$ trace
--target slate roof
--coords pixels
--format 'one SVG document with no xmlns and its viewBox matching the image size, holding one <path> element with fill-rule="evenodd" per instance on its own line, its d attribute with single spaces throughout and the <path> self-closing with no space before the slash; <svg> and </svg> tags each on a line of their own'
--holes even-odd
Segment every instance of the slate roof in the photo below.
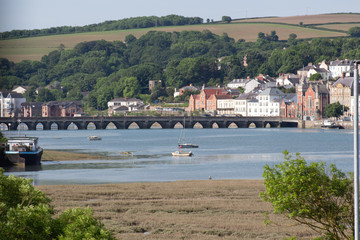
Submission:
<svg viewBox="0 0 360 240">
<path fill-rule="evenodd" d="M 286 95 L 283 92 L 276 88 L 266 88 L 265 90 L 258 94 L 261 95 L 276 95 L 281 96 Z"/>
<path fill-rule="evenodd" d="M 348 87 L 352 88 L 353 86 L 354 77 L 347 77 L 343 78 L 339 78 L 332 86 L 336 86 L 337 84 L 341 84 Z"/>
</svg>

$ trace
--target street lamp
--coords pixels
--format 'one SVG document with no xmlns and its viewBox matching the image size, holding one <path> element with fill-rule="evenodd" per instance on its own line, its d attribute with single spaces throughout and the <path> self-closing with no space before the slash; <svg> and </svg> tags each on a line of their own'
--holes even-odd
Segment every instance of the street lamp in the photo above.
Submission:
<svg viewBox="0 0 360 240">
<path fill-rule="evenodd" d="M 20 119 L 17 120 L 18 124 L 18 137 L 20 137 L 20 129 L 21 125 L 20 127 L 21 121 Z"/>
</svg>

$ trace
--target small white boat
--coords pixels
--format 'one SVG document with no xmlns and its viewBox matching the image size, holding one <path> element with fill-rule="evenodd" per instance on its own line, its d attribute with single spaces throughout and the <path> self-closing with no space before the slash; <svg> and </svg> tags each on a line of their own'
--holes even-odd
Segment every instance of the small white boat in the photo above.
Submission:
<svg viewBox="0 0 360 240">
<path fill-rule="evenodd" d="M 172 156 L 188 156 L 188 157 L 192 156 L 192 152 L 191 151 L 187 152 L 180 150 L 178 151 L 172 152 Z"/>
<path fill-rule="evenodd" d="M 102 140 L 102 138 L 97 136 L 93 136 L 95 135 L 91 136 L 88 137 L 90 141 L 95 140 Z"/>
</svg>

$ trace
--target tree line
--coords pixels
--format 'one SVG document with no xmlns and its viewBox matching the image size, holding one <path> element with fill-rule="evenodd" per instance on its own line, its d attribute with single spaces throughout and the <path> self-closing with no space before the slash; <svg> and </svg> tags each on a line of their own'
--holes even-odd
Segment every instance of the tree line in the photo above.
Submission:
<svg viewBox="0 0 360 240">
<path fill-rule="evenodd" d="M 143 28 L 147 28 L 165 26 L 177 26 L 197 24 L 203 24 L 203 19 L 199 17 L 185 17 L 177 15 L 166 15 L 168 16 L 156 17 L 158 16 L 141 17 L 125 18 L 125 19 L 106 21 L 101 23 L 82 26 L 64 26 L 47 28 L 43 29 L 25 30 L 14 30 L 1 33 L 1 39 L 6 40 L 4 39 L 22 38 L 40 36 L 64 34 L 91 32 L 121 30 Z"/>
<path fill-rule="evenodd" d="M 10 90 L 16 85 L 32 86 L 26 94 L 27 101 L 37 101 L 44 102 L 54 100 L 84 100 L 86 106 L 99 110 L 107 108 L 107 102 L 116 97 L 137 97 L 146 102 L 163 101 L 172 102 L 181 100 L 173 98 L 174 89 L 191 84 L 199 86 L 204 84 L 208 86 L 224 85 L 236 78 L 256 77 L 259 73 L 276 77 L 279 73 L 295 73 L 299 69 L 311 62 L 315 64 L 323 60 L 348 59 L 360 59 L 360 38 L 314 39 L 310 41 L 296 39 L 296 34 L 290 34 L 288 41 L 279 41 L 275 30 L 270 33 L 259 33 L 257 42 L 236 41 L 225 33 L 221 35 L 216 35 L 208 30 L 198 31 L 167 32 L 157 31 L 151 31 L 138 38 L 130 34 L 125 38 L 125 42 L 119 41 L 110 42 L 103 40 L 78 43 L 72 50 L 60 45 L 57 50 L 44 55 L 40 61 L 33 61 L 27 60 L 17 63 L 12 62 L 7 59 L 0 59 L 0 88 Z M 161 84 L 150 92 L 148 86 L 149 80 L 161 80 Z M 34 94 L 37 87 L 39 94 Z M 243 63 L 246 56 L 246 67 Z"/>
</svg>

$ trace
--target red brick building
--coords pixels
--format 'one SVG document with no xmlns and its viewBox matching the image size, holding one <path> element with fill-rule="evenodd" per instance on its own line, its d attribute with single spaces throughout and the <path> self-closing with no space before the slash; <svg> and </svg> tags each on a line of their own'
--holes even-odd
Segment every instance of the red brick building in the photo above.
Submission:
<svg viewBox="0 0 360 240">
<path fill-rule="evenodd" d="M 297 93 L 298 95 L 298 117 L 304 119 L 320 119 L 325 116 L 325 107 L 329 104 L 330 100 L 330 95 L 328 90 L 325 84 L 319 83 L 312 83 L 308 85 L 306 84 L 299 85 Z"/>
<path fill-rule="evenodd" d="M 216 96 L 221 95 L 230 95 L 225 89 L 221 88 L 206 88 L 202 89 L 199 95 L 191 95 L 189 101 L 189 112 L 198 111 L 196 110 L 205 111 L 209 111 L 213 112 L 217 110 L 217 103 Z"/>
<path fill-rule="evenodd" d="M 75 113 L 81 113 L 83 112 L 82 103 L 81 101 L 52 101 L 42 105 L 42 117 L 73 117 Z"/>
</svg>

